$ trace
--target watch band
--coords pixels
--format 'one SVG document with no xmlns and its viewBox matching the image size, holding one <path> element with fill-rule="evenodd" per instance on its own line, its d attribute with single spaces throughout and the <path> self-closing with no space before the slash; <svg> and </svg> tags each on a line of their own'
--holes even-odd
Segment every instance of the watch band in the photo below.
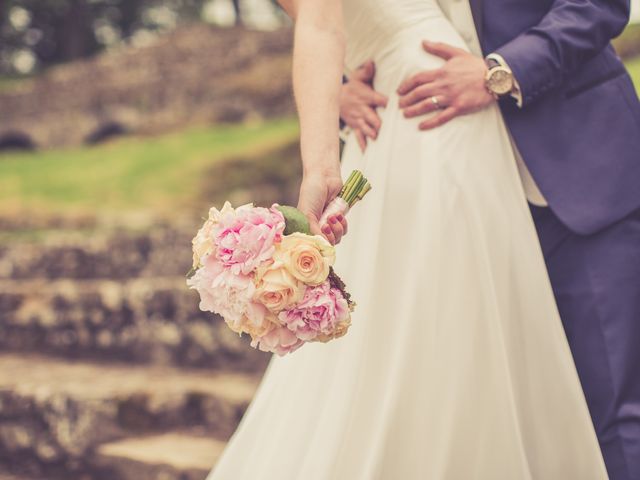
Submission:
<svg viewBox="0 0 640 480">
<path fill-rule="evenodd" d="M 501 66 L 500 62 L 495 59 L 496 58 L 491 57 L 487 57 L 485 60 L 486 63 L 488 68 L 491 69 L 495 67 Z"/>
<path fill-rule="evenodd" d="M 491 53 L 485 57 L 485 61 L 489 69 L 499 66 L 507 68 L 508 70 L 512 71 L 507 63 L 502 56 L 496 53 Z M 514 75 L 513 82 L 514 80 L 513 89 L 510 95 L 515 101 L 518 107 L 523 107 L 523 98 L 519 83 L 516 77 Z"/>
</svg>

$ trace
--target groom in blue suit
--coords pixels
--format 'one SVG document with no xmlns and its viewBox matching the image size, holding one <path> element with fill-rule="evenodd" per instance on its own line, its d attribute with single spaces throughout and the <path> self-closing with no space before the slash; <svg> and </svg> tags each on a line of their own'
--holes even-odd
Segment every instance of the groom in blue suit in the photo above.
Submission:
<svg viewBox="0 0 640 480">
<path fill-rule="evenodd" d="M 400 104 L 409 118 L 436 111 L 419 125 L 423 129 L 435 128 L 452 119 L 499 101 L 509 130 L 524 162 L 524 171 L 534 186 L 530 202 L 556 298 L 611 480 L 640 480 L 640 103 L 629 76 L 610 43 L 629 23 L 629 0 L 470 0 L 471 9 L 484 59 L 448 45 L 424 43 L 425 50 L 446 60 L 441 70 L 421 72 L 404 82 L 398 90 Z M 372 90 L 373 65 L 368 64 L 343 86 L 341 113 L 344 121 L 355 130 L 361 144 L 376 136 L 381 124 L 374 110 L 386 101 Z"/>
</svg>

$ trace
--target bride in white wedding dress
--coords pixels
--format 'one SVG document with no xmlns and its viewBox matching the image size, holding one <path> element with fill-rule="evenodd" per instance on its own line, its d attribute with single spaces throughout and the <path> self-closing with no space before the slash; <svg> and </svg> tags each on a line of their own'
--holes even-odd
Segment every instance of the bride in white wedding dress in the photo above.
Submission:
<svg viewBox="0 0 640 480">
<path fill-rule="evenodd" d="M 351 137 L 343 155 L 342 174 L 362 169 L 375 189 L 349 215 L 350 231 L 338 249 L 337 269 L 358 303 L 348 335 L 328 344 L 309 344 L 285 358 L 273 357 L 254 400 L 208 480 L 369 480 L 373 479 L 482 480 L 606 480 L 607 474 L 556 306 L 508 137 L 497 106 L 456 119 L 434 130 L 423 132 L 398 109 L 395 91 L 404 79 L 420 70 L 438 68 L 443 60 L 425 54 L 420 45 L 424 38 L 467 48 L 433 0 L 297 0 L 294 10 L 297 15 L 294 82 L 300 112 L 303 161 L 306 167 L 300 203 L 315 208 L 305 199 L 314 188 L 336 193 L 329 170 L 338 168 L 337 137 L 338 93 L 344 53 L 340 39 L 341 24 L 346 32 L 346 65 L 352 69 L 371 57 L 377 65 L 375 89 L 391 96 L 388 109 L 380 112 L 384 126 L 363 155 Z"/>
</svg>

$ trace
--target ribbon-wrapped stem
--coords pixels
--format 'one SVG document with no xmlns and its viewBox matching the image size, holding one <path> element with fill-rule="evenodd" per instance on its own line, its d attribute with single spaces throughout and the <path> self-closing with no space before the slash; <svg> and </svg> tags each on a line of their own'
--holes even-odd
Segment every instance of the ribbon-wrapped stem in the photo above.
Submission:
<svg viewBox="0 0 640 480">
<path fill-rule="evenodd" d="M 320 219 L 320 225 L 322 226 L 326 224 L 330 216 L 337 215 L 346 215 L 350 209 L 368 193 L 372 188 L 368 181 L 359 170 L 354 170 L 348 178 L 338 196 L 328 204 Z"/>
</svg>

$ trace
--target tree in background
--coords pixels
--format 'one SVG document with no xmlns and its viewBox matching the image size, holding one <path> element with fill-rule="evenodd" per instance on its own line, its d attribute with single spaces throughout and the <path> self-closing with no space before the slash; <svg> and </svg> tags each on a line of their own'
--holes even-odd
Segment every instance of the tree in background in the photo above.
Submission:
<svg viewBox="0 0 640 480">
<path fill-rule="evenodd" d="M 242 24 L 242 13 L 240 7 L 240 1 L 238 0 L 232 0 L 233 8 L 234 9 L 236 25 L 238 25 Z"/>
<path fill-rule="evenodd" d="M 199 20 L 205 0 L 5 0 L 0 2 L 0 74 L 28 74 L 36 69 L 89 56 L 118 43 L 132 41 L 147 34 L 169 30 L 182 21 Z M 239 0 L 232 0 L 239 19 L 240 11 Z"/>
</svg>

